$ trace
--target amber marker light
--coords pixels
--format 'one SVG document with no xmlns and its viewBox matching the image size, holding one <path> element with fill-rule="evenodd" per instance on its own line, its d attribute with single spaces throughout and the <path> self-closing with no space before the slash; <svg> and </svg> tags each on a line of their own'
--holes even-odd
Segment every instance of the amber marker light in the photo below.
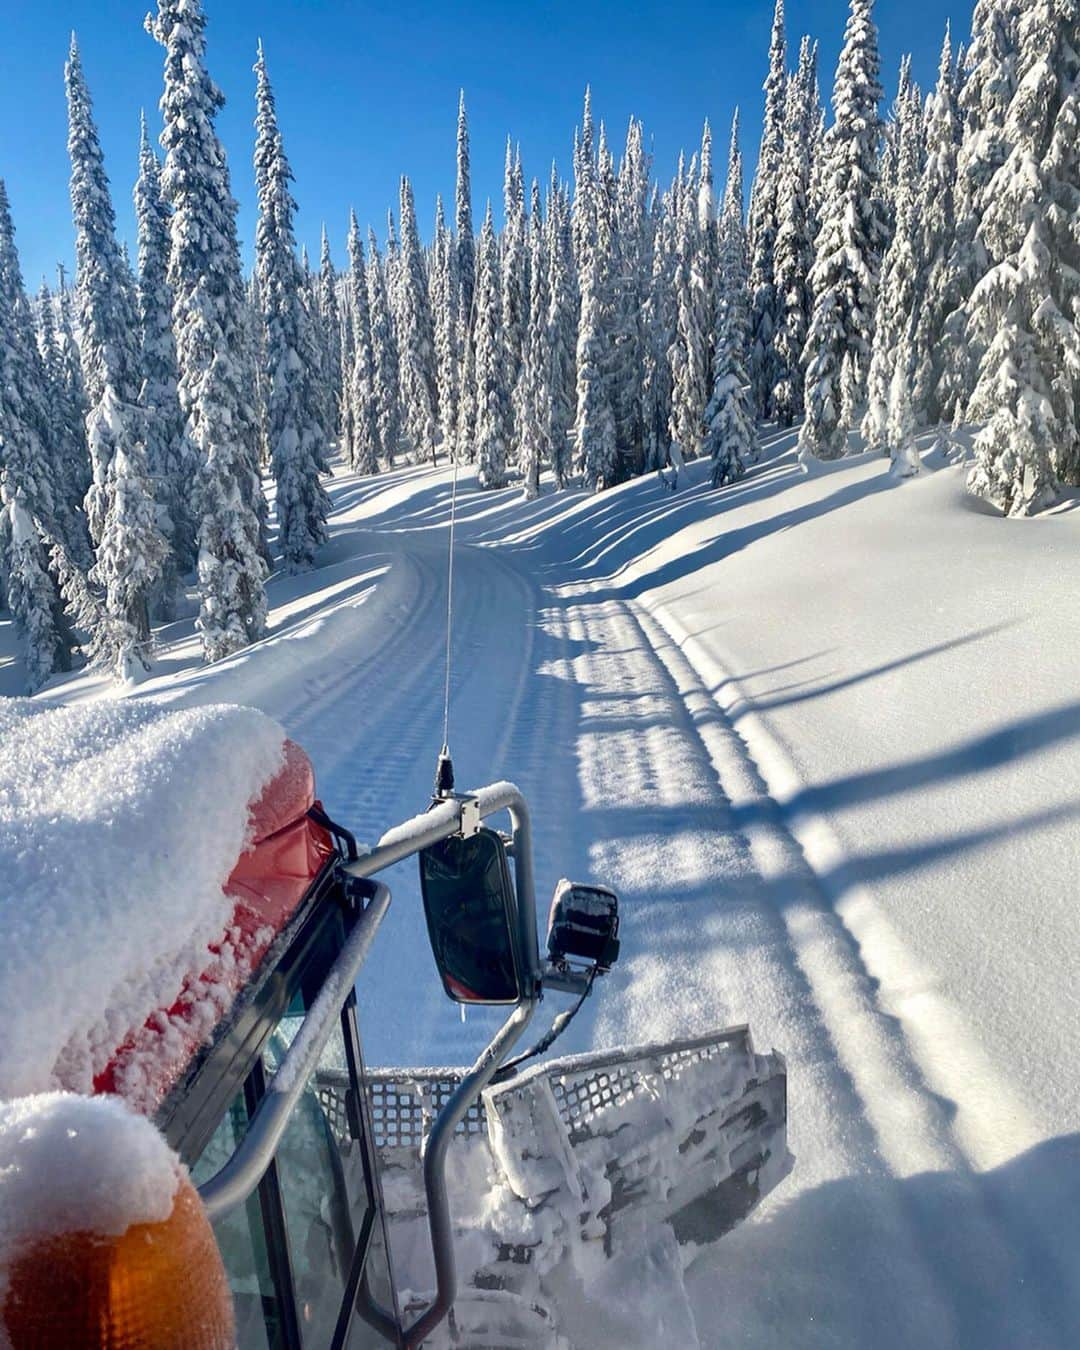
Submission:
<svg viewBox="0 0 1080 1350">
<path fill-rule="evenodd" d="M 103 1236 L 83 1231 L 50 1236 L 25 1247 L 9 1265 L 0 1322 L 0 1341 L 5 1330 L 14 1350 L 233 1350 L 235 1337 L 231 1296 L 217 1244 L 198 1195 L 186 1176 L 179 1184 L 171 1214 L 162 1222 L 132 1224 L 121 1236 Z"/>
</svg>

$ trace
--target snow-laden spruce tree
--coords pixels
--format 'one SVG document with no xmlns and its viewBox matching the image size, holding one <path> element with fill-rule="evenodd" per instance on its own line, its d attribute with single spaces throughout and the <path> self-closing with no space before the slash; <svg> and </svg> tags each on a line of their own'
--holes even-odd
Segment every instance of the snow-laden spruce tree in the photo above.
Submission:
<svg viewBox="0 0 1080 1350">
<path fill-rule="evenodd" d="M 343 393 L 343 374 L 341 360 L 342 338 L 337 275 L 333 264 L 326 227 L 323 223 L 321 235 L 320 262 L 317 286 L 318 339 L 322 364 L 321 384 L 326 406 L 323 419 L 329 438 L 339 438 L 341 429 L 341 412 Z"/>
<path fill-rule="evenodd" d="M 889 438 L 891 390 L 901 344 L 906 344 L 909 360 L 912 355 L 908 334 L 918 322 L 924 299 L 923 235 L 920 225 L 923 128 L 922 112 L 916 91 L 910 89 L 897 113 L 898 147 L 895 193 L 895 230 L 884 260 L 879 288 L 868 383 L 868 405 L 860 427 L 867 449 L 884 451 L 892 447 Z M 904 387 L 911 401 L 910 371 L 904 371 Z"/>
<path fill-rule="evenodd" d="M 104 630 L 95 636 L 99 660 L 121 679 L 131 679 L 148 670 L 152 645 L 148 604 L 157 587 L 170 548 L 157 525 L 157 514 L 146 453 L 147 424 L 154 411 L 140 407 L 139 325 L 127 274 L 129 270 L 115 239 L 115 220 L 102 154 L 74 34 L 65 71 L 71 168 L 71 200 L 76 233 L 76 282 L 83 370 L 88 396 L 87 439 L 94 476 L 85 504 L 96 557 L 89 578 L 104 592 Z"/>
<path fill-rule="evenodd" d="M 70 410 L 69 421 L 76 430 L 77 446 L 73 448 L 71 465 L 72 505 L 82 517 L 85 496 L 91 482 L 91 468 L 85 431 L 86 397 L 81 366 L 81 356 L 74 329 L 73 308 L 73 293 L 67 282 L 64 269 L 61 264 L 58 268 L 57 309 L 57 341 L 59 349 L 65 400 Z M 86 553 L 89 560 L 88 534 L 84 523 L 80 534 L 86 537 Z"/>
<path fill-rule="evenodd" d="M 805 352 L 805 418 L 800 435 L 800 448 L 821 458 L 834 458 L 844 453 L 849 425 L 864 401 L 873 332 L 873 313 L 886 229 L 877 195 L 880 87 L 877 30 L 872 18 L 872 0 L 852 0 L 833 91 L 834 122 L 826 137 L 822 215 L 811 276 L 814 305 Z"/>
<path fill-rule="evenodd" d="M 489 199 L 479 242 L 475 302 L 475 450 L 480 488 L 500 488 L 505 486 L 509 436 L 509 399 L 503 375 L 504 353 L 501 332 L 501 291 L 498 250 Z"/>
<path fill-rule="evenodd" d="M 758 443 L 752 392 L 749 386 L 745 367 L 751 299 L 748 280 L 747 251 L 743 217 L 741 156 L 737 145 L 737 113 L 732 136 L 728 176 L 719 231 L 719 266 L 716 331 L 714 348 L 712 393 L 705 413 L 702 452 L 711 459 L 711 480 L 714 488 L 736 480 L 744 473 L 746 463 L 758 455 Z"/>
<path fill-rule="evenodd" d="M 915 439 L 916 420 L 913 399 L 913 389 L 915 378 L 915 354 L 910 333 L 904 333 L 895 353 L 888 397 L 888 421 L 886 438 L 890 448 L 890 473 L 895 477 L 905 478 L 919 475 L 922 467 Z"/>
<path fill-rule="evenodd" d="M 224 150 L 214 131 L 214 119 L 224 100 L 205 68 L 205 21 L 200 0 L 159 0 L 157 18 L 148 20 L 148 29 L 165 49 L 165 88 L 160 107 L 164 117 L 162 191 L 172 206 L 169 280 L 174 292 L 173 323 L 180 380 L 178 391 L 189 438 L 199 454 L 200 468 L 193 492 L 198 522 L 198 575 L 201 604 L 197 623 L 207 661 L 217 661 L 263 635 L 267 613 L 260 499 L 258 418 L 253 399 L 255 373 L 236 233 L 236 204 L 231 194 Z"/>
<path fill-rule="evenodd" d="M 504 354 L 504 381 L 511 397 L 512 413 L 517 400 L 515 395 L 522 368 L 528 316 L 527 229 L 523 179 L 519 153 L 515 158 L 509 136 L 506 145 L 504 173 L 504 201 L 505 225 L 500 244 L 500 264 L 502 295 L 501 329 Z M 519 439 L 520 433 L 515 415 L 512 439 Z"/>
<path fill-rule="evenodd" d="M 642 393 L 645 365 L 645 310 L 649 292 L 652 254 L 652 220 L 648 209 L 650 162 L 644 147 L 644 134 L 641 122 L 631 117 L 628 127 L 625 150 L 618 174 L 617 231 L 621 264 L 616 295 L 613 407 L 617 440 L 629 473 L 641 473 L 646 459 Z M 699 215 L 711 220 L 716 216 L 712 193 L 710 160 L 708 185 L 699 202 Z"/>
<path fill-rule="evenodd" d="M 139 173 L 133 193 L 138 233 L 138 299 L 143 382 L 140 400 L 146 413 L 146 459 L 154 486 L 158 526 L 171 548 L 163 567 L 157 605 L 162 618 L 169 619 L 175 615 L 176 592 L 182 576 L 196 565 L 196 521 L 192 510 L 191 489 L 199 464 L 187 436 L 177 393 L 179 379 L 172 325 L 173 292 L 167 277 L 170 246 L 170 211 L 162 196 L 160 166 L 150 142 L 145 117 L 141 119 Z"/>
<path fill-rule="evenodd" d="M 57 332 L 55 301 L 44 281 L 38 296 L 38 345 L 40 354 L 45 413 L 52 452 L 50 476 L 55 520 L 60 533 L 80 565 L 88 569 L 92 561 L 82 504 L 87 485 L 89 459 L 86 441 L 85 405 L 77 396 L 77 387 L 72 385 L 67 364 Z"/>
<path fill-rule="evenodd" d="M 675 339 L 676 319 L 673 286 L 675 266 L 675 233 L 672 212 L 654 204 L 653 217 L 651 264 L 648 292 L 643 314 L 643 373 L 641 390 L 644 470 L 657 470 L 667 464 L 672 395 L 672 381 L 668 353 Z"/>
<path fill-rule="evenodd" d="M 774 253 L 774 273 L 777 308 L 777 326 L 773 342 L 775 384 L 770 398 L 773 416 L 780 426 L 789 427 L 803 414 L 803 380 L 802 357 L 809 325 L 812 302 L 809 280 L 814 251 L 808 201 L 812 165 L 811 160 L 816 114 L 815 100 L 817 49 L 805 36 L 801 44 L 798 71 L 787 84 L 782 156 L 777 191 L 777 229 Z"/>
<path fill-rule="evenodd" d="M 442 199 L 440 194 L 437 198 L 435 235 L 429 274 L 431 311 L 433 319 L 439 425 L 439 439 L 448 458 L 456 458 L 456 441 L 458 410 L 458 383 L 462 359 L 458 346 L 461 329 L 459 310 L 460 290 L 457 273 L 457 252 L 455 242 L 445 222 Z"/>
<path fill-rule="evenodd" d="M 695 194 L 689 187 L 679 197 L 675 227 L 675 265 L 672 283 L 676 318 L 675 334 L 668 353 L 672 387 L 669 442 L 676 442 L 684 459 L 694 459 L 700 452 L 703 417 L 711 386 L 711 322 L 710 307 L 704 290 L 705 272 L 702 259 L 702 235 L 698 223 Z M 690 184 L 696 175 L 691 171 Z"/>
<path fill-rule="evenodd" d="M 18 261 L 5 185 L 0 179 L 0 452 L 0 587 L 24 644 L 28 692 L 33 692 L 54 672 L 70 669 L 73 641 L 62 612 L 57 558 L 67 563 L 66 580 L 80 577 L 62 546 L 53 510 L 51 445 L 48 440 L 49 407 L 43 380 L 44 373 L 36 343 Z"/>
<path fill-rule="evenodd" d="M 573 163 L 574 191 L 571 209 L 571 235 L 575 277 L 579 276 L 584 264 L 585 252 L 590 249 L 596 228 L 596 165 L 591 97 L 591 88 L 587 86 L 584 95 L 583 117 L 580 135 L 575 131 Z"/>
<path fill-rule="evenodd" d="M 380 430 L 366 267 L 361 239 L 355 214 L 351 212 L 348 242 L 349 267 L 346 314 L 352 337 L 352 359 L 350 368 L 346 371 L 349 392 L 350 428 L 349 454 L 351 466 L 360 473 L 371 474 L 379 472 L 379 461 L 383 453 Z"/>
<path fill-rule="evenodd" d="M 525 498 L 535 498 L 539 493 L 541 466 L 551 458 L 549 441 L 551 393 L 549 383 L 551 368 L 549 337 L 548 261 L 546 255 L 547 233 L 540 209 L 539 186 L 534 178 L 532 186 L 532 206 L 529 225 L 529 271 L 530 287 L 528 310 L 529 320 L 519 385 L 518 410 L 519 462 Z"/>
<path fill-rule="evenodd" d="M 779 378 L 774 339 L 781 323 L 782 302 L 775 279 L 775 253 L 779 219 L 779 194 L 784 145 L 784 127 L 787 77 L 785 72 L 786 46 L 784 27 L 784 0 L 776 0 L 769 53 L 769 68 L 764 87 L 765 101 L 763 132 L 756 175 L 752 190 L 749 223 L 750 249 L 750 285 L 752 294 L 749 369 L 754 405 L 760 418 L 772 418 L 772 392 Z"/>
<path fill-rule="evenodd" d="M 1004 124 L 1010 152 L 988 187 L 978 234 L 994 263 L 970 296 L 970 322 L 984 350 L 970 415 L 990 417 L 975 441 L 975 462 L 969 477 L 969 488 L 1009 515 L 1029 515 L 1053 501 L 1060 481 L 1080 482 L 1080 434 L 1076 418 L 1080 385 L 1080 234 L 1077 229 L 1080 173 L 1080 56 L 1077 49 L 1077 10 L 1071 0 L 1030 0 L 1019 18 L 1017 83 Z"/>
<path fill-rule="evenodd" d="M 577 411 L 574 432 L 577 450 L 577 466 L 582 476 L 582 485 L 597 492 L 614 483 L 617 466 L 617 451 L 614 424 L 605 369 L 607 352 L 600 273 L 601 269 L 597 251 L 585 246 L 580 273 L 581 300 L 577 347 Z"/>
<path fill-rule="evenodd" d="M 256 117 L 255 172 L 259 210 L 254 243 L 266 340 L 267 382 L 267 428 L 272 472 L 275 479 L 278 544 L 287 571 L 294 572 L 310 569 L 317 549 L 325 542 L 330 502 L 320 480 L 330 436 L 324 419 L 328 409 L 323 383 L 325 366 L 302 290 L 302 274 L 297 262 L 293 217 L 295 206 L 289 187 L 292 178 L 277 120 L 275 102 L 260 42 L 256 64 Z"/>
<path fill-rule="evenodd" d="M 399 373 L 405 428 L 417 460 L 430 459 L 434 464 L 438 421 L 434 335 L 424 257 L 419 238 L 412 187 L 409 178 L 402 176 L 400 191 L 401 251 L 399 275 L 399 322 L 398 333 Z"/>
<path fill-rule="evenodd" d="M 457 253 L 457 270 L 460 292 L 458 307 L 464 331 L 463 336 L 471 331 L 475 282 L 475 245 L 472 222 L 469 139 L 464 93 L 460 90 L 457 131 L 457 157 L 455 203 L 455 237 Z M 462 356 L 466 344 L 462 343 Z"/>
<path fill-rule="evenodd" d="M 959 405 L 965 409 L 973 393 L 982 355 L 978 334 L 968 326 L 968 302 L 977 282 L 985 275 L 991 263 L 978 230 L 992 179 L 1009 154 L 1005 123 L 1017 80 L 1018 18 L 1024 0 L 977 0 L 973 14 L 971 38 L 965 57 L 966 75 L 957 94 L 964 129 L 957 157 L 957 179 L 954 197 L 956 223 L 949 265 L 958 289 L 957 303 L 945 320 L 939 353 L 943 364 L 938 380 L 937 403 L 949 412 Z"/>
<path fill-rule="evenodd" d="M 390 309 L 385 276 L 374 232 L 369 229 L 369 255 L 367 269 L 368 297 L 374 361 L 374 394 L 380 439 L 389 467 L 393 467 L 395 456 L 399 453 L 402 434 L 402 414 L 398 372 L 398 350 Z"/>
<path fill-rule="evenodd" d="M 912 395 L 917 420 L 925 425 L 936 424 L 950 415 L 953 409 L 941 406 L 938 389 L 944 372 L 945 326 L 949 316 L 964 300 L 954 250 L 956 235 L 955 193 L 960 127 L 957 86 L 950 33 L 947 26 L 941 54 L 937 84 L 928 109 L 925 162 L 922 177 L 918 212 L 920 233 L 919 252 L 924 275 L 918 324 L 913 337 L 914 383 Z"/>
<path fill-rule="evenodd" d="M 569 206 L 553 164 L 546 225 L 548 237 L 546 250 L 548 271 L 547 286 L 548 302 L 546 342 L 549 362 L 547 379 L 548 399 L 547 441 L 550 449 L 551 465 L 557 490 L 565 487 L 571 472 L 572 458 L 570 438 L 576 411 L 576 377 L 575 356 L 578 310 L 578 299 L 573 281 L 573 262 Z"/>
</svg>

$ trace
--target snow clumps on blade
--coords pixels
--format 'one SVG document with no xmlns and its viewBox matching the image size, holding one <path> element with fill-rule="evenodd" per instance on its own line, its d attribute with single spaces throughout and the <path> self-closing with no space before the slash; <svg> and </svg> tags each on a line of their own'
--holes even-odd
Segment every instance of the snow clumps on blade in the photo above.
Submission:
<svg viewBox="0 0 1080 1350">
<path fill-rule="evenodd" d="M 22 699 L 0 702 L 0 926 L 5 938 L 0 952 L 0 1100 L 62 1087 L 86 1093 L 118 1044 L 154 1011 L 170 1005 L 186 977 L 198 974 L 207 964 L 207 945 L 221 940 L 234 908 L 222 888 L 250 839 L 250 807 L 283 763 L 284 732 L 258 711 L 221 705 L 173 711 L 146 702 L 122 701 L 49 709 Z"/>
</svg>

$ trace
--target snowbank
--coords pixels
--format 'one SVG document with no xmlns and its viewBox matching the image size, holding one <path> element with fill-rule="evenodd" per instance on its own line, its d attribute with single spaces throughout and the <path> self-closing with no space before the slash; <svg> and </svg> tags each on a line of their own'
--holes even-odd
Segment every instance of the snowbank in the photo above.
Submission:
<svg viewBox="0 0 1080 1350">
<path fill-rule="evenodd" d="M 207 945 L 221 939 L 234 907 L 222 888 L 249 839 L 249 807 L 282 764 L 284 735 L 278 724 L 254 710 L 219 705 L 176 711 L 132 700 L 50 709 L 24 699 L 0 703 L 0 930 L 5 935 L 0 950 L 0 1100 L 63 1088 L 86 1093 L 116 1047 L 157 1008 L 170 1005 L 185 977 L 207 966 Z"/>
</svg>

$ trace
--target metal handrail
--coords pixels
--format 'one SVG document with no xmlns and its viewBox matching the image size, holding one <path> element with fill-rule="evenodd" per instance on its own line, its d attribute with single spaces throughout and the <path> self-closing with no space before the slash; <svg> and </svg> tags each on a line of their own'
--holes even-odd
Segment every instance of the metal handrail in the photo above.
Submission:
<svg viewBox="0 0 1080 1350">
<path fill-rule="evenodd" d="M 390 903 L 391 893 L 383 883 L 375 883 L 374 893 L 344 943 L 313 1006 L 309 1010 L 251 1118 L 243 1140 L 222 1168 L 197 1189 L 210 1219 L 215 1221 L 252 1195 L 270 1165 L 291 1116 L 335 1026 Z"/>
</svg>

